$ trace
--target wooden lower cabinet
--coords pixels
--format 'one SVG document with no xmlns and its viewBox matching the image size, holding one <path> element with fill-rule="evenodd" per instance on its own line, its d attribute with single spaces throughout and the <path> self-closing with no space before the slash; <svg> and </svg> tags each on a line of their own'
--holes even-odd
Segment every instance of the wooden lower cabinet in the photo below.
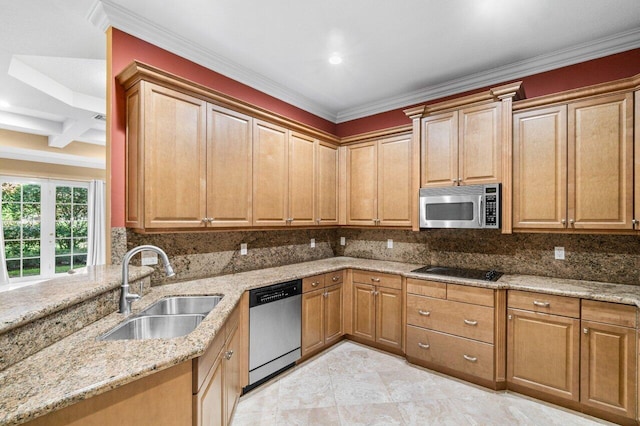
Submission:
<svg viewBox="0 0 640 426">
<path fill-rule="evenodd" d="M 353 295 L 353 335 L 363 340 L 378 343 L 388 347 L 401 350 L 403 346 L 403 297 L 401 281 L 399 275 L 397 281 L 393 279 L 382 281 L 385 277 L 381 278 L 375 275 L 371 279 L 375 282 L 387 283 L 398 288 L 388 287 L 360 282 L 355 280 L 364 281 L 363 277 L 354 272 Z M 366 275 L 369 280 L 369 274 Z"/>
<path fill-rule="evenodd" d="M 559 398 L 575 401 L 579 401 L 579 360 L 580 338 L 579 329 L 580 323 L 579 319 L 560 316 L 512 309 L 508 309 L 507 346 L 507 380 L 509 384 L 514 384 L 550 395 Z"/>
<path fill-rule="evenodd" d="M 343 320 L 343 271 L 335 273 L 330 273 L 303 279 L 301 353 L 303 357 L 325 348 L 341 339 L 344 333 Z"/>
<path fill-rule="evenodd" d="M 203 355 L 193 361 L 193 426 L 207 426 L 228 425 L 242 390 L 240 375 L 242 357 L 240 353 L 242 335 L 238 328 L 239 312 L 237 308 L 230 316 L 220 334 L 214 341 Z"/>
</svg>

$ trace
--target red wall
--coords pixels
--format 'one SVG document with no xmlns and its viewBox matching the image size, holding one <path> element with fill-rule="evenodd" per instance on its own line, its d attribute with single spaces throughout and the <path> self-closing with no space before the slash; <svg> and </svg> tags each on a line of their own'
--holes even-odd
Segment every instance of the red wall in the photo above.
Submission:
<svg viewBox="0 0 640 426">
<path fill-rule="evenodd" d="M 273 97 L 120 31 L 113 28 L 111 38 L 112 77 L 120 72 L 135 59 L 162 69 L 231 96 L 340 137 L 344 137 L 386 128 L 409 124 L 409 120 L 402 111 L 412 105 L 386 112 L 338 124 L 337 125 Z M 586 62 L 512 80 L 523 80 L 527 99 L 538 96 L 632 76 L 640 73 L 640 49 L 633 50 Z M 124 200 L 125 186 L 124 152 L 125 142 L 125 115 L 124 92 L 120 85 L 114 82 L 112 94 L 111 123 L 111 227 L 123 227 L 125 216 Z M 428 102 L 432 103 L 489 89 L 487 87 Z"/>
</svg>

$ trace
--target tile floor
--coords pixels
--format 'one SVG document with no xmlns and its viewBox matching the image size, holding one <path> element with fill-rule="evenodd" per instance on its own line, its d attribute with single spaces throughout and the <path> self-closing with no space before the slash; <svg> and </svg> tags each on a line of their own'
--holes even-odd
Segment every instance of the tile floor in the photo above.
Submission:
<svg viewBox="0 0 640 426">
<path fill-rule="evenodd" d="M 609 423 L 543 403 L 509 392 L 495 392 L 410 365 L 402 358 L 381 352 L 349 341 L 343 341 L 307 362 L 252 391 L 240 399 L 231 426 L 258 425 L 468 425 L 599 425 Z"/>
</svg>

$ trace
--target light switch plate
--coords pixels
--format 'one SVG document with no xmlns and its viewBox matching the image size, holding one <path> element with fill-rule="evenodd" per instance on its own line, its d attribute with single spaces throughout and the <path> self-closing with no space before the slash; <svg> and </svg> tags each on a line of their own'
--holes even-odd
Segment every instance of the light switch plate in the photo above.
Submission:
<svg viewBox="0 0 640 426">
<path fill-rule="evenodd" d="M 346 238 L 344 237 L 340 237 L 340 245 L 345 246 L 346 244 Z"/>
<path fill-rule="evenodd" d="M 240 248 L 240 255 L 247 255 L 247 244 L 245 243 L 241 243 Z"/>
<path fill-rule="evenodd" d="M 565 260 L 565 251 L 564 247 L 555 247 L 554 251 L 555 253 L 555 259 L 558 260 Z"/>
<path fill-rule="evenodd" d="M 316 246 L 315 238 L 314 240 L 313 237 L 310 241 L 310 246 L 311 248 L 315 248 Z"/>
<path fill-rule="evenodd" d="M 393 247 L 393 239 L 388 239 L 387 242 L 387 247 L 388 249 L 392 249 Z"/>
<path fill-rule="evenodd" d="M 158 257 L 157 253 L 150 251 L 146 250 L 141 252 L 141 261 L 142 265 L 146 266 L 159 264 L 158 263 Z"/>
</svg>

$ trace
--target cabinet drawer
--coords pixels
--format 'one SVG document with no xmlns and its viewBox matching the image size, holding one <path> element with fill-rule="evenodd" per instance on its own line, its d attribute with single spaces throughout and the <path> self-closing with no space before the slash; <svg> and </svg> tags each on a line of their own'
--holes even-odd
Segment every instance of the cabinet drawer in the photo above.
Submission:
<svg viewBox="0 0 640 426">
<path fill-rule="evenodd" d="M 317 275 L 314 276 L 303 278 L 303 287 L 302 291 L 304 293 L 318 289 L 324 287 L 325 283 L 325 275 Z"/>
<path fill-rule="evenodd" d="M 489 343 L 494 343 L 494 309 L 489 307 L 476 305 L 409 294 L 407 298 L 407 324 L 414 325 Z"/>
<path fill-rule="evenodd" d="M 627 327 L 636 328 L 636 307 L 634 306 L 615 303 L 604 302 L 589 300 L 582 300 L 582 319 L 597 322 Z"/>
<path fill-rule="evenodd" d="M 469 303 L 486 306 L 494 307 L 495 301 L 493 289 L 451 284 L 449 284 L 447 290 L 447 300 Z"/>
<path fill-rule="evenodd" d="M 445 283 L 433 281 L 424 280 L 420 280 L 412 278 L 407 278 L 407 293 L 415 294 L 432 297 L 436 298 L 445 299 L 447 294 L 447 286 Z"/>
<path fill-rule="evenodd" d="M 397 275 L 366 271 L 354 270 L 353 273 L 353 282 L 377 285 L 379 286 L 398 289 L 402 288 L 401 276 Z"/>
<path fill-rule="evenodd" d="M 343 283 L 344 277 L 344 271 L 335 271 L 337 272 L 332 272 L 325 274 L 325 285 L 328 286 Z"/>
<path fill-rule="evenodd" d="M 411 326 L 407 326 L 406 355 L 428 363 L 437 364 L 461 372 L 489 380 L 494 380 L 494 346 L 489 344 Z"/>
<path fill-rule="evenodd" d="M 508 307 L 511 308 L 539 312 L 575 318 L 580 318 L 580 299 L 571 297 L 551 295 L 541 293 L 522 291 L 510 290 L 508 293 Z"/>
</svg>

